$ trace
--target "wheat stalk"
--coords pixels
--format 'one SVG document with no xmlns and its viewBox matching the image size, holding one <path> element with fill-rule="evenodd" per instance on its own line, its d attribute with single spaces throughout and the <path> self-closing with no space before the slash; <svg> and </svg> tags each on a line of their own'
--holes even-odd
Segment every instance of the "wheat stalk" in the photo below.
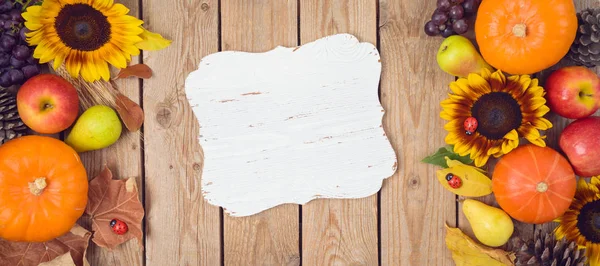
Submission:
<svg viewBox="0 0 600 266">
<path fill-rule="evenodd" d="M 79 96 L 82 109 L 85 110 L 96 105 L 106 105 L 116 110 L 116 98 L 118 91 L 114 87 L 112 83 L 105 81 L 101 81 L 87 82 L 80 77 L 74 78 L 70 75 L 63 64 L 59 68 L 55 70 L 56 74 L 64 78 L 72 84 L 77 89 Z"/>
<path fill-rule="evenodd" d="M 72 84 L 77 90 L 79 97 L 81 109 L 84 111 L 93 106 L 98 105 L 103 105 L 108 106 L 116 110 L 117 108 L 116 100 L 119 93 L 116 87 L 116 85 L 111 82 L 101 80 L 92 82 L 87 82 L 80 77 L 75 78 L 70 75 L 64 64 L 54 71 L 56 74 L 62 77 Z M 138 140 L 143 138 L 141 131 L 131 132 L 124 128 L 122 137 L 127 138 L 127 140 Z M 48 63 L 52 72 L 52 66 L 52 62 Z"/>
</svg>

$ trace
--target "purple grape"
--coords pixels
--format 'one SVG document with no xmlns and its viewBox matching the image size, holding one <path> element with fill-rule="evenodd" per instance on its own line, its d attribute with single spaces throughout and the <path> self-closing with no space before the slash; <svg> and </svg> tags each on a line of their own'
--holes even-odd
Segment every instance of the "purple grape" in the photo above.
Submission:
<svg viewBox="0 0 600 266">
<path fill-rule="evenodd" d="M 13 57 L 20 60 L 27 60 L 30 55 L 30 49 L 28 46 L 24 45 L 18 45 L 13 48 L 12 53 Z"/>
<path fill-rule="evenodd" d="M 15 68 L 20 68 L 27 64 L 26 63 L 26 62 L 22 60 L 16 59 L 15 57 L 11 57 L 10 60 L 10 65 Z"/>
<path fill-rule="evenodd" d="M 30 78 L 39 74 L 40 74 L 40 69 L 39 65 L 27 65 L 21 69 L 23 73 L 26 80 Z"/>
<path fill-rule="evenodd" d="M 477 11 L 479 4 L 480 3 L 476 0 L 465 0 L 463 4 L 462 5 L 465 12 L 465 13 L 470 14 L 475 14 Z"/>
<path fill-rule="evenodd" d="M 18 69 L 13 69 L 9 71 L 8 71 L 12 85 L 21 84 L 24 80 L 24 75 L 22 71 Z"/>
<path fill-rule="evenodd" d="M 11 86 L 12 85 L 9 73 L 7 72 L 9 71 L 3 71 L 1 75 L 0 73 L 0 86 L 6 88 Z"/>
<path fill-rule="evenodd" d="M 440 32 L 438 26 L 432 21 L 430 21 L 425 24 L 425 33 L 429 36 L 434 36 L 439 35 Z"/>
<path fill-rule="evenodd" d="M 21 10 L 19 9 L 13 9 L 8 13 L 9 15 L 11 20 L 18 22 L 24 22 L 24 20 L 22 16 L 21 15 Z"/>
<path fill-rule="evenodd" d="M 446 24 L 441 24 L 443 25 L 438 26 L 438 29 L 441 33 L 443 31 L 447 28 Z"/>
<path fill-rule="evenodd" d="M 16 42 L 15 38 L 7 34 L 3 34 L 0 38 L 0 46 L 5 49 L 10 50 L 15 46 Z"/>
<path fill-rule="evenodd" d="M 27 38 L 26 34 L 30 32 L 30 30 L 26 27 L 22 27 L 19 32 L 19 35 L 22 41 L 27 41 Z"/>
<path fill-rule="evenodd" d="M 452 0 L 450 1 L 452 5 L 456 5 L 461 4 L 465 1 L 463 0 Z"/>
<path fill-rule="evenodd" d="M 12 5 L 11 1 L 4 1 L 4 2 L 0 4 L 0 11 L 1 13 L 5 13 L 13 9 L 13 3 Z"/>
<path fill-rule="evenodd" d="M 441 11 L 447 11 L 451 6 L 451 4 L 449 0 L 437 0 L 437 9 L 439 9 Z"/>
<path fill-rule="evenodd" d="M 448 20 L 448 16 L 443 12 L 438 12 L 436 11 L 432 16 L 431 22 L 432 21 L 435 25 L 439 25 L 438 26 L 443 24 Z"/>
<path fill-rule="evenodd" d="M 449 15 L 450 17 L 455 19 L 459 19 L 463 18 L 464 14 L 464 10 L 462 6 L 458 5 L 454 5 L 456 6 L 452 6 L 449 11 Z"/>
<path fill-rule="evenodd" d="M 10 65 L 10 55 L 7 53 L 0 53 L 0 67 L 6 67 Z"/>
<path fill-rule="evenodd" d="M 455 35 L 455 34 L 454 30 L 450 27 L 446 27 L 442 32 L 441 30 L 441 35 L 445 38 L 449 37 L 450 36 Z"/>
<path fill-rule="evenodd" d="M 27 63 L 31 65 L 35 65 L 39 64 L 39 60 L 34 58 L 33 55 L 33 53 L 31 53 L 31 54 L 26 61 Z"/>
<path fill-rule="evenodd" d="M 459 19 L 454 22 L 452 27 L 454 31 L 458 34 L 463 34 L 467 32 L 469 28 L 469 27 L 465 19 Z"/>
<path fill-rule="evenodd" d="M 14 28 L 12 27 L 18 26 L 19 23 L 15 21 L 11 20 L 9 20 L 4 23 L 3 28 L 6 30 L 10 30 Z"/>
</svg>

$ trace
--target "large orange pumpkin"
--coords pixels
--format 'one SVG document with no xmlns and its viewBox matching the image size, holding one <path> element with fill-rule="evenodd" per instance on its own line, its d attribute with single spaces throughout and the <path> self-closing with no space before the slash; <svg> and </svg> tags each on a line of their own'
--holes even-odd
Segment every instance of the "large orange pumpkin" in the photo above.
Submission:
<svg viewBox="0 0 600 266">
<path fill-rule="evenodd" d="M 527 223 L 539 224 L 552 221 L 562 215 L 569 208 L 576 191 L 576 180 L 574 172 L 568 161 L 556 151 L 547 147 L 540 147 L 530 144 L 519 147 L 501 158 L 495 168 L 492 178 L 492 190 L 500 207 L 515 219 Z"/>
<path fill-rule="evenodd" d="M 484 59 L 491 65 L 496 68 L 511 74 L 531 74 L 549 68 L 561 60 L 567 53 L 576 36 L 578 24 L 573 0 L 483 0 L 479 8 L 475 24 L 476 39 Z"/>
<path fill-rule="evenodd" d="M 12 140 L 0 146 L 0 237 L 9 241 L 42 242 L 56 238 L 68 232 L 83 213 L 87 203 L 88 183 L 86 171 L 77 153 L 70 147 L 59 140 L 47 137 L 37 136 L 27 136 Z"/>
</svg>

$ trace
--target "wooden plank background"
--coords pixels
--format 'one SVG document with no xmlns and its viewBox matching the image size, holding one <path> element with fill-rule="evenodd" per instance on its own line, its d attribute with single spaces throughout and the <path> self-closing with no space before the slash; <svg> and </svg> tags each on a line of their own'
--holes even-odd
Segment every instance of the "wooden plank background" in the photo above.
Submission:
<svg viewBox="0 0 600 266">
<path fill-rule="evenodd" d="M 116 0 L 131 8 L 130 14 L 144 19 L 146 27 L 173 40 L 172 46 L 162 51 L 145 53 L 132 61 L 148 64 L 155 72 L 151 80 L 118 80 L 117 85 L 121 91 L 142 105 L 145 111 L 145 121 L 140 138 L 130 137 L 101 152 L 89 152 L 82 156 L 91 179 L 107 164 L 119 178 L 135 177 L 141 190 L 140 197 L 146 208 L 144 249 L 140 250 L 135 240 L 110 251 L 95 247 L 87 252 L 91 265 L 233 265 L 454 265 L 444 243 L 444 225 L 457 226 L 472 234 L 454 195 L 444 190 L 435 179 L 436 167 L 422 164 L 420 160 L 444 144 L 443 122 L 439 117 L 439 102 L 447 97 L 448 83 L 455 79 L 438 69 L 435 58 L 441 39 L 428 37 L 423 33 L 423 26 L 435 8 L 435 0 L 240 0 Z M 192 113 L 184 92 L 184 82 L 187 75 L 196 68 L 201 58 L 214 52 L 230 50 L 257 52 L 267 51 L 278 45 L 294 47 L 331 34 L 347 32 L 357 36 L 359 40 L 377 45 L 381 54 L 383 67 L 379 97 L 386 111 L 383 125 L 398 156 L 398 172 L 384 182 L 381 192 L 368 198 L 352 200 L 315 200 L 303 206 L 287 204 L 247 218 L 230 218 L 218 208 L 205 203 L 201 194 L 200 182 L 203 159 L 197 136 L 201 130 Z M 600 7 L 600 0 L 575 0 L 578 10 L 588 7 Z M 524 236 L 530 236 L 535 228 L 531 225 L 517 225 L 517 231 Z M 569 121 L 551 115 L 556 130 L 564 127 Z M 555 147 L 558 134 L 550 132 L 548 138 L 550 146 Z M 493 197 L 484 197 L 484 201 L 494 204 Z M 81 224 L 86 225 L 90 222 L 82 219 Z"/>
</svg>

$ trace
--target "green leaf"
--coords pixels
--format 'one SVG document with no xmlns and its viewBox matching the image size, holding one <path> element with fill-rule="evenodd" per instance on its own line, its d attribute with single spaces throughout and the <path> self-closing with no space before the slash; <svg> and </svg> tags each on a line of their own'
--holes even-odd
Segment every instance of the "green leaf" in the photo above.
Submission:
<svg viewBox="0 0 600 266">
<path fill-rule="evenodd" d="M 423 163 L 426 163 L 439 166 L 443 168 L 448 168 L 445 157 L 447 157 L 453 160 L 457 160 L 465 164 L 470 164 L 474 161 L 468 157 L 470 156 L 461 156 L 453 152 L 453 146 L 449 145 L 441 148 L 434 154 L 427 157 L 422 160 Z"/>
</svg>

